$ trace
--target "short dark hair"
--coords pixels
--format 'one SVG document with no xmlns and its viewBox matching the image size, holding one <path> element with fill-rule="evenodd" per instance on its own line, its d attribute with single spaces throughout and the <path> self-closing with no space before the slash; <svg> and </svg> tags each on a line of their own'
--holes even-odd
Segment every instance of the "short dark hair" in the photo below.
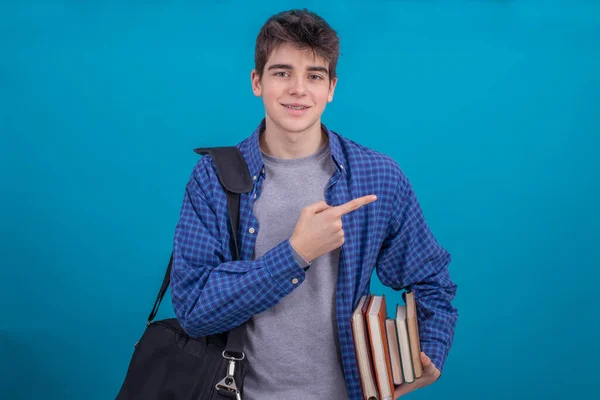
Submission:
<svg viewBox="0 0 600 400">
<path fill-rule="evenodd" d="M 256 39 L 255 56 L 255 68 L 261 78 L 262 77 L 267 60 L 273 50 L 282 44 L 289 43 L 301 49 L 310 49 L 319 56 L 328 61 L 329 79 L 336 78 L 336 67 L 339 56 L 339 39 L 335 30 L 322 18 L 315 13 L 305 9 L 294 9 L 276 14 L 270 17 L 262 27 Z"/>
</svg>

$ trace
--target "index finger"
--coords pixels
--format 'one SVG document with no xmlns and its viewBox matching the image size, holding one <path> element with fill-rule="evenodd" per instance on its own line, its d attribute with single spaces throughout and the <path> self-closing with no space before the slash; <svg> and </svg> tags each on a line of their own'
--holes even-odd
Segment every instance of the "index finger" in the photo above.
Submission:
<svg viewBox="0 0 600 400">
<path fill-rule="evenodd" d="M 330 208 L 340 217 L 357 209 L 376 200 L 378 198 L 374 195 L 368 195 L 358 198 L 354 199 L 348 202 L 338 206 Z"/>
</svg>

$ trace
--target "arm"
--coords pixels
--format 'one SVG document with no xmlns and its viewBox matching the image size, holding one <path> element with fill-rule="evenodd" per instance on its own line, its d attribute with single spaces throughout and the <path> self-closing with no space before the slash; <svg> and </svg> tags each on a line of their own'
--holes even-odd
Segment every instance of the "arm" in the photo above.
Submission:
<svg viewBox="0 0 600 400">
<path fill-rule="evenodd" d="M 393 201 L 393 212 L 382 248 L 377 260 L 377 274 L 383 284 L 396 290 L 404 289 L 414 291 L 417 307 L 422 351 L 430 358 L 437 369 L 441 372 L 452 343 L 458 313 L 451 303 L 456 293 L 457 287 L 450 279 L 448 268 L 451 258 L 450 254 L 439 245 L 428 227 L 414 192 L 407 178 L 402 174 Z"/>
<path fill-rule="evenodd" d="M 193 338 L 230 330 L 240 325 L 253 315 L 261 312 L 275 305 L 285 296 L 293 291 L 305 278 L 305 272 L 297 262 L 289 240 L 285 240 L 259 258 L 253 261 L 244 260 L 226 261 L 222 248 L 228 246 L 229 234 L 220 231 L 215 209 L 210 201 L 211 185 L 220 185 L 214 171 L 204 157 L 196 166 L 186 187 L 180 218 L 175 231 L 173 247 L 173 263 L 171 277 L 171 292 L 174 311 L 183 329 Z M 296 284 L 292 283 L 293 277 L 298 279 Z"/>
</svg>

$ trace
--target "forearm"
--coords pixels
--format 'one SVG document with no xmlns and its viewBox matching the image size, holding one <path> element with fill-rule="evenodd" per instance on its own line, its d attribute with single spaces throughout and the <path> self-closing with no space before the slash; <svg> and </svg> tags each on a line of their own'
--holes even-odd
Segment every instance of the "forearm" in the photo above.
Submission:
<svg viewBox="0 0 600 400">
<path fill-rule="evenodd" d="M 286 240 L 254 261 L 243 260 L 227 262 L 214 266 L 186 261 L 185 251 L 175 245 L 173 271 L 171 279 L 173 307 L 177 317 L 184 330 L 192 337 L 198 337 L 229 330 L 238 326 L 254 315 L 272 307 L 302 283 L 305 278 L 305 273 L 295 258 L 288 240 Z"/>
<path fill-rule="evenodd" d="M 398 290 L 414 291 L 418 314 L 421 348 L 431 359 L 436 367 L 441 371 L 451 346 L 458 313 L 451 303 L 456 294 L 457 286 L 451 281 L 448 268 L 451 261 L 451 255 L 437 241 L 428 226 L 416 196 L 409 182 L 402 176 L 395 194 L 393 209 L 398 211 L 392 215 L 387 233 L 379 254 L 377 266 L 378 276 L 383 284 Z"/>
</svg>

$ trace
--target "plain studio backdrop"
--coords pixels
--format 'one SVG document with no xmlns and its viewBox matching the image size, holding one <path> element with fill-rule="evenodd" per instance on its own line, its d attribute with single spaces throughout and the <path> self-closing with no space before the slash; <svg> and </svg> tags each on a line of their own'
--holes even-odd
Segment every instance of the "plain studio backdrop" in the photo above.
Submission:
<svg viewBox="0 0 600 400">
<path fill-rule="evenodd" d="M 592 1 L 307 1 L 247 2 L 215 1 L 3 2 L 0 6 L 0 252 L 1 256 L 0 391 L 1 399 L 114 399 L 123 379 L 136 341 L 140 338 L 166 266 L 186 182 L 199 156 L 192 152 L 195 147 L 234 145 L 252 133 L 264 114 L 262 103 L 250 90 L 255 35 L 270 14 L 304 6 L 324 16 L 342 37 L 338 88 L 322 119 L 331 129 L 394 158 L 411 180 L 429 224 L 440 243 L 454 256 L 449 272 L 459 288 L 455 302 L 460 314 L 454 341 L 441 381 L 408 396 L 415 399 L 595 399 L 599 352 L 597 299 L 600 184 L 600 6 Z M 391 305 L 401 301 L 400 293 L 383 287 L 374 274 L 371 291 L 386 294 Z M 158 317 L 174 316 L 168 295 Z"/>
</svg>

